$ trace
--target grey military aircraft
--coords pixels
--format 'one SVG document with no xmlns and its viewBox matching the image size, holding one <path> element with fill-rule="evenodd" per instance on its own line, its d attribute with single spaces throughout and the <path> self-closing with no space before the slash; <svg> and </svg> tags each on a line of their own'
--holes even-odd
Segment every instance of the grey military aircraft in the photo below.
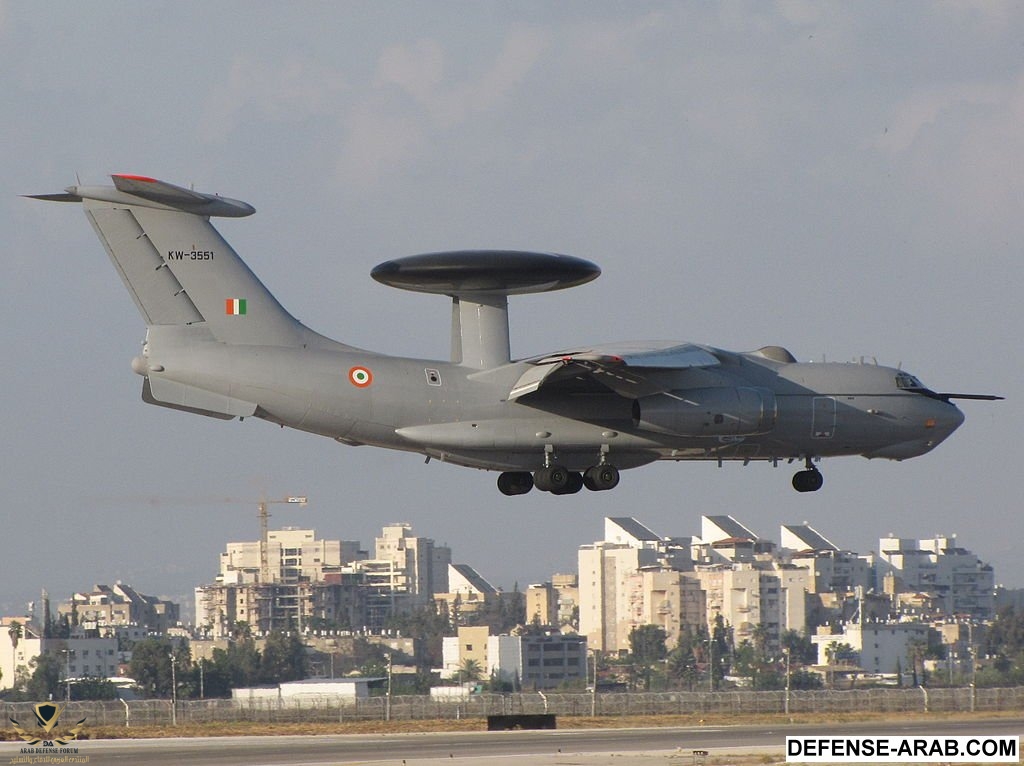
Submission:
<svg viewBox="0 0 1024 766">
<path fill-rule="evenodd" d="M 142 398 L 147 403 L 221 419 L 254 417 L 355 445 L 370 445 L 405 451 L 464 466 L 501 472 L 496 485 L 506 495 L 526 494 L 534 487 L 558 495 L 614 489 L 623 470 L 662 460 L 804 462 L 791 483 L 798 492 L 816 492 L 824 482 L 816 464 L 824 457 L 850 455 L 901 460 L 926 454 L 958 428 L 964 418 L 952 399 L 999 399 L 991 395 L 936 393 L 907 372 L 874 364 L 799 363 L 785 348 L 770 345 L 745 354 L 679 341 L 586 344 L 521 360 L 510 359 L 508 296 L 580 286 L 601 274 L 596 264 L 568 255 L 501 251 L 464 251 L 424 254 L 387 261 L 370 271 L 377 282 L 403 289 L 449 296 L 452 301 L 450 361 L 395 357 L 356 348 L 313 332 L 288 313 L 210 223 L 210 217 L 248 217 L 255 209 L 242 201 L 198 192 L 143 176 L 113 175 L 113 186 L 71 186 L 62 194 L 30 195 L 44 200 L 80 202 L 147 325 L 146 341 L 130 366 L 143 378 Z"/>
</svg>

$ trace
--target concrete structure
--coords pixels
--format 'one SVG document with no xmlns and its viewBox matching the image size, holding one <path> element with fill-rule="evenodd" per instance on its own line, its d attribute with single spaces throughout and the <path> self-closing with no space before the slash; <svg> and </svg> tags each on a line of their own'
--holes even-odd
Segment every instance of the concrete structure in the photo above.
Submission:
<svg viewBox="0 0 1024 766">
<path fill-rule="evenodd" d="M 692 541 L 692 558 L 698 564 L 709 565 L 752 562 L 759 556 L 770 556 L 774 548 L 774 544 L 761 538 L 730 515 L 706 515 L 701 517 L 701 536 Z"/>
<path fill-rule="evenodd" d="M 34 669 L 32 662 L 45 652 L 51 654 L 59 660 L 61 680 L 80 678 L 105 678 L 117 676 L 120 659 L 117 640 L 113 638 L 95 638 L 75 637 L 67 639 L 43 638 L 39 626 L 30 621 L 17 617 L 0 619 L 0 690 L 20 687 L 29 680 Z M 10 631 L 16 622 L 19 635 L 15 641 Z"/>
<path fill-rule="evenodd" d="M 136 626 L 153 633 L 162 634 L 179 622 L 179 605 L 173 602 L 142 594 L 124 583 L 118 582 L 113 586 L 98 583 L 91 591 L 75 592 L 69 600 L 57 606 L 58 617 L 66 616 L 72 625 L 79 625 L 84 629 L 104 630 L 116 626 Z"/>
<path fill-rule="evenodd" d="M 891 586 L 896 594 L 909 591 L 925 593 L 935 598 L 940 615 L 961 617 L 979 620 L 990 620 L 994 614 L 994 574 L 992 568 L 966 549 L 959 546 L 955 535 L 923 539 L 909 539 L 890 536 L 880 539 L 876 576 L 880 591 L 884 586 L 883 580 L 888 574 L 895 578 Z"/>
<path fill-rule="evenodd" d="M 453 624 L 458 624 L 463 616 L 476 612 L 500 595 L 498 591 L 472 567 L 466 564 L 448 564 L 448 592 L 434 594 L 435 607 L 445 612 Z"/>
<path fill-rule="evenodd" d="M 555 574 L 549 582 L 529 585 L 526 592 L 526 620 L 528 624 L 538 620 L 543 625 L 558 627 L 565 632 L 577 632 L 579 628 L 579 615 L 578 611 L 579 595 L 578 578 L 576 574 Z"/>
<path fill-rule="evenodd" d="M 585 636 L 590 647 L 599 652 L 624 652 L 629 650 L 628 635 L 636 624 L 635 611 L 631 606 L 635 588 L 633 577 L 641 568 L 658 565 L 658 550 L 654 547 L 635 547 L 622 543 L 597 542 L 592 545 L 581 546 L 578 552 L 580 608 L 580 633 Z"/>
<path fill-rule="evenodd" d="M 712 567 L 699 567 L 695 572 L 685 574 L 701 583 L 706 599 L 706 618 L 709 630 L 719 614 L 732 629 L 737 646 L 745 640 L 753 640 L 755 628 L 760 624 L 765 627 L 767 644 L 772 649 L 778 648 L 782 633 L 790 629 L 805 633 L 807 628 L 807 594 L 810 581 L 809 569 L 788 567 L 769 562 L 758 562 Z"/>
<path fill-rule="evenodd" d="M 429 605 L 435 593 L 449 592 L 448 567 L 451 562 L 451 550 L 444 546 L 437 546 L 432 539 L 413 536 L 411 526 L 407 523 L 394 523 L 384 527 L 381 536 L 376 539 L 374 560 L 381 562 L 392 562 L 394 571 L 403 573 L 404 579 L 403 585 L 410 609 Z"/>
<path fill-rule="evenodd" d="M 514 685 L 516 689 L 533 690 L 554 688 L 575 682 L 585 683 L 587 670 L 587 642 L 582 636 L 557 633 L 526 633 L 519 635 L 489 635 L 487 627 L 459 628 L 459 636 L 443 638 L 444 666 L 441 677 L 449 679 L 456 678 L 467 661 L 474 661 L 482 671 L 482 680 L 493 679 Z"/>
<path fill-rule="evenodd" d="M 229 636 L 235 622 L 247 622 L 257 635 L 276 630 L 304 630 L 314 623 L 340 629 L 380 632 L 391 616 L 431 604 L 434 587 L 446 588 L 450 549 L 434 545 L 432 540 L 414 537 L 408 523 L 385 526 L 375 550 L 376 559 L 368 559 L 357 541 L 323 540 L 316 537 L 315 530 L 290 528 L 268 532 L 268 582 L 260 582 L 260 543 L 256 542 L 229 543 L 221 557 L 220 571 L 214 583 L 196 588 L 196 626 L 211 639 Z"/>
<path fill-rule="evenodd" d="M 831 644 L 849 644 L 857 654 L 853 664 L 867 673 L 880 674 L 910 673 L 914 661 L 912 650 L 914 643 L 928 645 L 929 626 L 918 623 L 864 624 L 850 623 L 843 626 L 843 632 L 839 634 L 822 632 L 811 637 L 818 650 L 818 665 L 828 665 L 828 651 Z"/>
<path fill-rule="evenodd" d="M 629 600 L 632 610 L 632 627 L 648 624 L 656 625 L 666 630 L 666 648 L 675 648 L 683 632 L 694 631 L 700 626 L 707 623 L 706 600 L 701 584 L 684 573 L 662 568 L 641 570 L 632 576 Z"/>
<path fill-rule="evenodd" d="M 660 625 L 666 629 L 668 648 L 674 647 L 682 630 L 695 628 L 706 620 L 700 585 L 681 576 L 681 572 L 692 569 L 691 538 L 661 538 L 635 519 L 609 516 L 605 521 L 605 540 L 580 547 L 578 552 L 579 632 L 586 637 L 590 648 L 603 652 L 625 652 L 629 650 L 629 635 L 635 627 L 646 624 Z"/>
<path fill-rule="evenodd" d="M 369 697 L 369 685 L 387 680 L 383 678 L 345 678 L 343 679 L 311 679 L 281 683 L 279 686 L 237 688 L 232 690 L 232 699 L 244 705 L 283 707 L 309 707 L 355 701 Z"/>
<path fill-rule="evenodd" d="M 518 636 L 491 636 L 488 640 L 488 669 L 491 676 L 507 682 L 516 683 L 522 690 L 539 690 L 556 688 L 578 682 L 585 685 L 587 674 L 587 641 L 581 635 L 545 634 L 526 634 Z"/>
<path fill-rule="evenodd" d="M 318 539 L 314 529 L 286 528 L 268 531 L 267 556 L 270 583 L 294 584 L 300 582 L 314 582 L 322 580 L 327 572 L 339 572 L 344 565 L 366 558 L 366 551 L 360 551 L 359 542 L 349 541 Z M 228 543 L 225 552 L 221 554 L 219 571 L 217 584 L 241 584 L 256 583 L 260 581 L 260 541 Z"/>
<path fill-rule="evenodd" d="M 455 678 L 464 667 L 467 661 L 473 661 L 478 668 L 482 677 L 486 677 L 488 670 L 488 647 L 489 629 L 485 626 L 463 626 L 458 628 L 457 637 L 443 637 L 442 642 L 442 664 L 441 677 L 446 679 Z"/>
</svg>

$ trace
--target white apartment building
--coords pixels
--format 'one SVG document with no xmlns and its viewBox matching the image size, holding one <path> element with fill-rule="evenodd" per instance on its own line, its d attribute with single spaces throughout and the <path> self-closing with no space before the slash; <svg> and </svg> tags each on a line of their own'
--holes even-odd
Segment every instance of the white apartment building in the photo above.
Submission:
<svg viewBox="0 0 1024 766">
<path fill-rule="evenodd" d="M 431 603 L 434 593 L 449 593 L 448 568 L 451 563 L 451 549 L 445 546 L 438 546 L 432 539 L 413 536 L 411 525 L 407 523 L 393 523 L 384 527 L 381 536 L 376 538 L 374 559 L 379 562 L 391 562 L 393 570 L 404 572 L 406 589 L 411 607 L 425 606 Z"/>
<path fill-rule="evenodd" d="M 621 543 L 597 542 L 592 545 L 581 546 L 578 552 L 580 633 L 585 636 L 590 647 L 601 652 L 629 651 L 628 636 L 635 624 L 635 610 L 631 602 L 635 598 L 633 577 L 644 567 L 658 565 L 658 553 L 654 547 L 640 548 Z"/>
<path fill-rule="evenodd" d="M 994 613 L 994 574 L 992 568 L 968 550 L 959 546 L 955 535 L 921 539 L 908 539 L 891 536 L 880 539 L 876 576 L 880 591 L 886 574 L 896 577 L 896 592 L 916 591 L 927 593 L 935 597 L 942 613 L 948 616 L 962 616 L 980 620 L 991 619 Z"/>
<path fill-rule="evenodd" d="M 810 582 L 810 573 L 808 569 L 782 566 L 772 562 L 758 562 L 698 568 L 695 572 L 684 575 L 698 581 L 706 597 L 706 618 L 709 630 L 719 614 L 727 625 L 732 627 L 736 645 L 753 638 L 755 628 L 760 624 L 766 628 L 769 647 L 778 647 L 782 633 L 790 629 L 805 632 L 807 620 L 807 595 Z"/>
<path fill-rule="evenodd" d="M 0 646 L 0 690 L 9 689 L 28 681 L 33 672 L 32 661 L 48 651 L 60 660 L 60 679 L 74 678 L 117 678 L 120 659 L 117 638 L 72 638 L 66 639 L 42 638 L 36 625 L 17 618 L 5 618 L 0 624 L 3 635 Z M 16 641 L 10 640 L 8 633 L 13 621 L 17 621 L 21 627 L 21 637 Z"/>
<path fill-rule="evenodd" d="M 868 673 L 894 674 L 898 672 L 910 672 L 914 661 L 911 655 L 911 647 L 916 642 L 927 643 L 929 626 L 918 623 L 851 623 L 843 626 L 843 632 L 839 634 L 821 633 L 810 638 L 818 649 L 818 665 L 828 664 L 827 649 L 833 642 L 849 644 L 857 654 L 854 664 Z"/>
</svg>

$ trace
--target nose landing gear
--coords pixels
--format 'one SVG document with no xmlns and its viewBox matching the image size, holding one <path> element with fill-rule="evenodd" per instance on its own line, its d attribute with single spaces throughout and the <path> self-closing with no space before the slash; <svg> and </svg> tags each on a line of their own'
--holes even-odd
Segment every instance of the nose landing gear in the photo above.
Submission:
<svg viewBox="0 0 1024 766">
<path fill-rule="evenodd" d="M 795 490 L 802 493 L 819 491 L 823 485 L 824 480 L 822 474 L 814 465 L 811 458 L 807 457 L 805 460 L 806 469 L 795 474 L 792 480 L 792 484 Z"/>
</svg>

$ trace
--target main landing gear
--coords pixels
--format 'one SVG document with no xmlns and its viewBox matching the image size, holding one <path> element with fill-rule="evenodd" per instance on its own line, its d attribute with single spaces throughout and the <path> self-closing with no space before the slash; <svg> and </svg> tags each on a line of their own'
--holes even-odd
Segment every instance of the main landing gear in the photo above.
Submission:
<svg viewBox="0 0 1024 766">
<path fill-rule="evenodd" d="M 538 470 L 532 475 L 527 472 L 502 472 L 496 481 L 499 489 L 504 495 L 517 495 L 526 494 L 535 486 L 539 489 L 557 495 L 576 494 L 584 487 L 592 491 L 603 491 L 613 489 L 619 482 L 619 470 L 612 465 L 603 464 L 589 468 L 583 473 L 569 470 L 562 466 L 552 465 Z"/>
<path fill-rule="evenodd" d="M 801 471 L 796 473 L 792 480 L 792 484 L 795 490 L 802 493 L 818 491 L 823 485 L 823 477 L 819 470 L 814 466 L 810 457 L 806 457 L 805 462 L 806 470 Z"/>
</svg>

